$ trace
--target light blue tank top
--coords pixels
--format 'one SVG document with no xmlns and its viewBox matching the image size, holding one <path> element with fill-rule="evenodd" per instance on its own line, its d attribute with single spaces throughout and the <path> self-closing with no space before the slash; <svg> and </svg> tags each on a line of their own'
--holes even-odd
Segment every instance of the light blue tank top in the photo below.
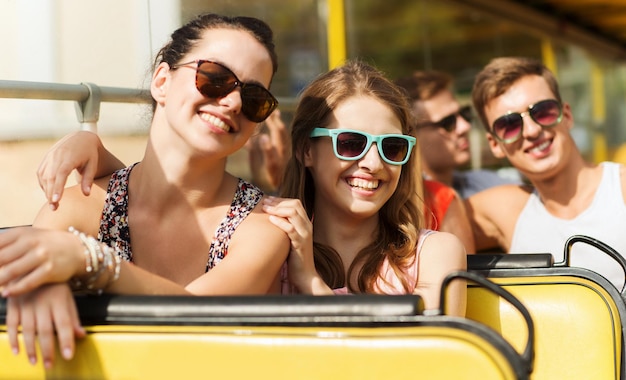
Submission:
<svg viewBox="0 0 626 380">
<path fill-rule="evenodd" d="M 602 241 L 613 248 L 625 257 L 626 253 L 626 206 L 623 199 L 620 176 L 620 164 L 604 161 L 602 178 L 591 205 L 573 219 L 560 219 L 550 214 L 545 208 L 536 191 L 531 194 L 517 221 L 509 253 L 552 253 L 556 263 L 563 260 L 565 241 L 573 235 L 586 235 Z M 574 244 L 570 256 L 570 266 L 587 268 L 601 274 L 615 285 L 620 290 L 624 287 L 624 273 L 620 266 L 606 254 L 591 246 L 582 242 Z"/>
</svg>

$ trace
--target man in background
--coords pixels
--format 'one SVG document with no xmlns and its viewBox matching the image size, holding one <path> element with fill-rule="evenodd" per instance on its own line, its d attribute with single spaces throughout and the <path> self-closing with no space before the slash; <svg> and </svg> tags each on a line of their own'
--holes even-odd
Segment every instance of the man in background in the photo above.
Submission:
<svg viewBox="0 0 626 380">
<path fill-rule="evenodd" d="M 521 180 L 508 179 L 501 177 L 492 170 L 460 170 L 468 165 L 471 159 L 469 134 L 472 126 L 472 110 L 470 105 L 461 105 L 454 95 L 452 79 L 448 74 L 438 71 L 415 71 L 409 76 L 403 77 L 396 80 L 396 84 L 405 89 L 412 103 L 413 112 L 417 123 L 417 137 L 423 159 L 422 166 L 425 177 L 442 183 L 455 189 L 462 198 L 466 198 L 484 189 L 505 183 L 520 183 Z"/>
<path fill-rule="evenodd" d="M 571 134 L 575 122 L 571 106 L 561 98 L 558 84 L 554 74 L 539 61 L 527 58 L 503 57 L 494 59 L 477 75 L 472 94 L 473 104 L 486 130 L 489 147 L 496 158 L 507 159 L 533 186 L 504 185 L 485 190 L 467 199 L 468 210 L 478 251 L 498 246 L 510 253 L 548 252 L 554 256 L 555 262 L 563 261 L 566 240 L 574 235 L 585 235 L 604 242 L 622 255 L 626 254 L 626 236 L 623 232 L 626 221 L 626 167 L 609 161 L 598 164 L 585 161 Z M 589 245 L 576 243 L 571 250 L 570 265 L 590 269 L 602 275 L 622 290 L 625 270 L 605 253 Z"/>
</svg>

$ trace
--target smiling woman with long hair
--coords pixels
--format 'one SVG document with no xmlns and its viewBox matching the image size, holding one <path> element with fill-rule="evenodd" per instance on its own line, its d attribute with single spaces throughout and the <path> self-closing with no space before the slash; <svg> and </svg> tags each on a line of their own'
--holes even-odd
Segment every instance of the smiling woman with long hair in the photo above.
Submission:
<svg viewBox="0 0 626 380">
<path fill-rule="evenodd" d="M 0 235 L 0 285 L 8 300 L 7 327 L 13 352 L 18 352 L 17 330 L 21 325 L 27 355 L 33 364 L 37 361 L 35 342 L 39 341 L 45 366 L 49 368 L 55 359 L 53 334 L 56 329 L 61 352 L 66 360 L 73 356 L 75 335 L 83 336 L 71 290 L 132 294 L 264 294 L 280 292 L 280 271 L 289 251 L 289 239 L 261 209 L 262 191 L 225 171 L 228 155 L 243 147 L 258 123 L 268 117 L 278 103 L 268 90 L 277 67 L 271 29 L 260 20 L 246 17 L 230 17 L 210 14 L 200 16 L 173 32 L 171 40 L 158 54 L 150 88 L 154 103 L 154 112 L 145 155 L 141 161 L 96 181 L 89 196 L 83 196 L 79 185 L 68 189 L 58 209 L 42 208 L 31 228 L 16 228 Z M 97 136 L 83 131 L 81 138 L 99 143 Z"/>
<path fill-rule="evenodd" d="M 448 273 L 466 268 L 465 250 L 459 239 L 451 234 L 423 229 L 417 186 L 421 178 L 416 167 L 420 155 L 411 153 L 416 141 L 411 134 L 410 112 L 405 94 L 374 67 L 355 60 L 318 77 L 303 91 L 292 125 L 292 155 L 287 167 L 281 195 L 286 198 L 266 198 L 264 210 L 272 215 L 271 221 L 288 233 L 292 241 L 289 262 L 289 277 L 298 292 L 316 294 L 349 293 L 420 294 L 424 299 L 428 309 L 438 308 L 440 283 Z M 463 315 L 465 310 L 465 286 L 461 283 L 453 285 L 446 311 L 451 314 Z"/>
</svg>

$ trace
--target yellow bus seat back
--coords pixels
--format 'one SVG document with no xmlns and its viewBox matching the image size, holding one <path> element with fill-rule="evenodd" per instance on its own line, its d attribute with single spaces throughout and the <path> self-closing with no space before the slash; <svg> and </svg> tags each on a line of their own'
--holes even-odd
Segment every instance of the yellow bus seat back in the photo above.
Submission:
<svg viewBox="0 0 626 380">
<path fill-rule="evenodd" d="M 345 297 L 283 296 L 235 297 L 162 297 L 126 296 L 77 297 L 79 311 L 89 335 L 78 343 L 76 355 L 71 361 L 63 361 L 57 351 L 55 366 L 46 372 L 41 364 L 32 367 L 24 354 L 14 357 L 10 351 L 4 326 L 0 326 L 0 355 L 3 359 L 0 374 L 1 379 L 83 379 L 153 379 L 234 378 L 309 379 L 378 379 L 383 378 L 406 379 L 425 378 L 448 379 L 519 379 L 526 366 L 513 347 L 499 334 L 483 324 L 463 318 L 442 315 L 428 316 L 420 314 L 421 297 L 413 296 L 358 296 Z"/>
<path fill-rule="evenodd" d="M 511 255 L 503 254 L 507 259 L 499 260 L 494 256 L 492 263 L 498 263 L 498 268 L 487 268 L 483 265 L 486 258 L 480 260 L 480 265 L 468 255 L 468 268 L 485 276 L 511 293 L 525 305 L 531 314 L 535 327 L 535 358 L 532 379 L 624 379 L 624 352 L 623 343 L 626 307 L 620 292 L 607 280 L 595 272 L 582 268 L 541 265 L 524 269 L 522 262 L 538 262 L 544 259 L 532 260 L 520 255 L 520 262 L 514 263 L 517 254 Z M 468 296 L 467 317 L 485 324 L 498 331 L 518 349 L 525 343 L 525 326 L 518 313 L 506 302 L 481 288 L 468 284 Z M 503 265 L 508 260 L 510 265 Z"/>
<path fill-rule="evenodd" d="M 385 378 L 404 379 L 426 378 L 439 379 L 517 379 L 515 372 L 503 350 L 493 341 L 503 341 L 502 337 L 476 323 L 472 325 L 462 319 L 457 327 L 453 324 L 386 327 L 305 327 L 233 326 L 148 326 L 95 326 L 86 328 L 89 336 L 78 344 L 76 357 L 68 362 L 61 360 L 58 351 L 55 366 L 46 373 L 41 365 L 31 367 L 25 356 L 13 357 L 10 352 L 5 334 L 0 332 L 0 356 L 4 358 L 0 371 L 3 379 L 176 379 L 205 378 L 209 375 L 216 378 L 327 379 L 381 379 Z"/>
</svg>

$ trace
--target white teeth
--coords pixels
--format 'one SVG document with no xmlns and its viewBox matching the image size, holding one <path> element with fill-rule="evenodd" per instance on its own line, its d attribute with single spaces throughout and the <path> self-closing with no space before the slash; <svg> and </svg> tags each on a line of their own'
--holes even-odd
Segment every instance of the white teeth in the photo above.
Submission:
<svg viewBox="0 0 626 380">
<path fill-rule="evenodd" d="M 530 152 L 537 153 L 542 151 L 547 148 L 550 144 L 550 141 L 548 140 L 543 143 L 531 149 Z"/>
<path fill-rule="evenodd" d="M 379 184 L 379 180 L 372 180 L 370 181 L 362 179 L 356 178 L 351 178 L 347 180 L 347 183 L 352 187 L 360 188 L 370 190 L 378 188 Z"/>
<path fill-rule="evenodd" d="M 204 120 L 212 124 L 222 130 L 226 132 L 230 132 L 230 127 L 220 119 L 214 116 L 207 113 L 200 113 L 200 117 Z"/>
</svg>

